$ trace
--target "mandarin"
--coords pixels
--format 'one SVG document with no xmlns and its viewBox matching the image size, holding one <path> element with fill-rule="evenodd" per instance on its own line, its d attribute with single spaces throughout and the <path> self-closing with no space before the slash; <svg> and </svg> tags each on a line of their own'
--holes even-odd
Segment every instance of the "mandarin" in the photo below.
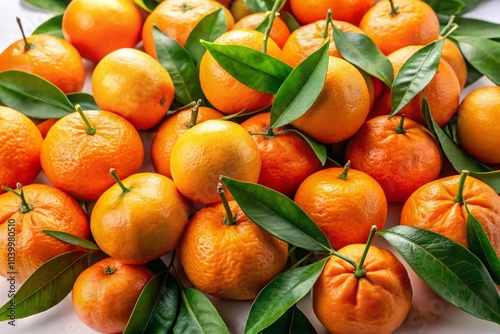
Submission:
<svg viewBox="0 0 500 334">
<path fill-rule="evenodd" d="M 290 31 L 288 27 L 284 21 L 280 17 L 276 15 L 273 22 L 269 35 L 270 38 L 275 41 L 278 46 L 282 48 L 285 43 L 290 35 Z M 269 15 L 269 14 L 262 12 L 256 12 L 245 16 L 236 22 L 231 29 L 239 29 L 243 28 L 254 29 L 264 22 Z"/>
<path fill-rule="evenodd" d="M 451 40 L 446 38 L 443 44 L 442 54 L 442 58 L 451 66 L 455 73 L 458 79 L 461 89 L 464 89 L 467 79 L 467 67 L 466 62 L 458 46 Z"/>
<path fill-rule="evenodd" d="M 293 14 L 302 25 L 308 24 L 325 18 L 329 9 L 332 11 L 332 18 L 335 20 L 339 20 L 348 22 L 354 25 L 358 25 L 364 15 L 374 4 L 374 0 L 290 0 L 291 9 Z"/>
</svg>

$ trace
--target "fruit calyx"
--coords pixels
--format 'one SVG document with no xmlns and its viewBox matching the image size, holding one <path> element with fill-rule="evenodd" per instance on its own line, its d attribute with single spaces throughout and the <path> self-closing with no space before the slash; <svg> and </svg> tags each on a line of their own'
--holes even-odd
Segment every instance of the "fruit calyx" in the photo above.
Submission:
<svg viewBox="0 0 500 334">
<path fill-rule="evenodd" d="M 198 99 L 191 108 L 191 116 L 189 124 L 187 126 L 188 129 L 195 126 L 197 124 L 197 120 L 199 111 L 199 107 L 202 101 L 201 99 Z"/>
<path fill-rule="evenodd" d="M 117 270 L 113 267 L 107 266 L 105 266 L 104 270 L 104 274 L 106 275 L 110 275 L 114 273 Z"/>
<path fill-rule="evenodd" d="M 463 190 L 465 183 L 465 181 L 467 177 L 470 173 L 468 170 L 462 170 L 461 175 L 459 181 L 458 189 L 457 194 L 454 198 L 453 201 L 460 204 L 464 204 Z"/>
<path fill-rule="evenodd" d="M 225 194 L 222 183 L 218 183 L 217 186 L 217 191 L 220 197 L 225 210 L 226 214 L 223 219 L 223 223 L 229 226 L 237 224 L 236 219 L 236 213 L 232 212 Z"/>
<path fill-rule="evenodd" d="M 19 209 L 21 213 L 26 213 L 33 210 L 33 206 L 28 203 L 27 202 L 24 195 L 22 185 L 19 183 L 17 183 L 16 186 L 19 190 L 19 194 L 14 190 L 8 187 L 4 186 L 2 186 L 2 190 L 8 191 L 16 195 L 16 196 L 20 197 L 21 201 L 21 205 Z"/>
<path fill-rule="evenodd" d="M 29 42 L 26 37 L 21 21 L 19 17 L 16 17 L 16 20 L 21 32 L 24 42 L 24 50 L 27 51 L 31 50 L 31 49 L 35 48 L 35 44 Z"/>
<path fill-rule="evenodd" d="M 395 6 L 393 2 L 393 0 L 389 0 L 391 8 L 391 10 L 389 14 L 392 16 L 398 15 L 400 12 L 399 10 L 399 6 Z"/>
<path fill-rule="evenodd" d="M 125 187 L 121 180 L 119 178 L 116 173 L 116 170 L 113 168 L 112 167 L 109 171 L 109 174 L 113 177 L 116 182 L 120 187 L 122 190 L 123 194 L 124 194 L 130 191 L 132 189 L 130 188 Z"/>
<path fill-rule="evenodd" d="M 87 128 L 86 129 L 87 134 L 92 135 L 94 135 L 96 131 L 96 128 L 92 126 L 83 112 L 83 111 L 80 105 L 76 103 L 75 108 L 77 112 L 78 112 L 86 125 Z"/>
<path fill-rule="evenodd" d="M 367 269 L 363 268 L 365 260 L 373 238 L 377 228 L 376 225 L 373 225 L 370 230 L 370 234 L 369 234 L 365 249 L 359 262 L 353 274 L 358 280 L 366 275 L 366 270 Z"/>
<path fill-rule="evenodd" d="M 344 170 L 343 171 L 338 177 L 338 179 L 347 180 L 348 178 L 348 173 L 350 169 L 351 165 L 351 161 L 349 159 L 344 166 Z"/>
<path fill-rule="evenodd" d="M 406 130 L 404 128 L 404 124 L 405 116 L 403 113 L 400 118 L 400 122 L 398 126 L 395 129 L 396 133 L 401 134 L 406 134 Z"/>
</svg>

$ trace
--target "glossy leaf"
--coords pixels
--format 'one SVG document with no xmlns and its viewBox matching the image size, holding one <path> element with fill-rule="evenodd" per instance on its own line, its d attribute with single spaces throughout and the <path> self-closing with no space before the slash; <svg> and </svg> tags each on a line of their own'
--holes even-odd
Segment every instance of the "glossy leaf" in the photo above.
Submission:
<svg viewBox="0 0 500 334">
<path fill-rule="evenodd" d="M 500 38 L 500 24 L 491 22 L 472 18 L 458 17 L 453 21 L 460 27 L 452 33 L 452 36 L 466 36 L 487 38 L 489 39 L 496 38 Z"/>
<path fill-rule="evenodd" d="M 313 105 L 323 88 L 328 69 L 329 59 L 329 40 L 321 48 L 317 50 L 294 68 L 282 84 L 277 93 L 271 109 L 271 125 L 272 129 L 289 124 L 304 114 Z"/>
<path fill-rule="evenodd" d="M 376 232 L 389 242 L 422 280 L 435 292 L 445 300 L 465 311 L 481 319 L 490 321 L 500 324 L 500 296 L 486 268 L 478 258 L 463 246 L 439 234 L 430 231 L 408 226 L 399 225 L 386 230 Z"/>
<path fill-rule="evenodd" d="M 285 195 L 258 184 L 239 181 L 226 177 L 221 177 L 222 181 L 248 218 L 261 227 L 276 237 L 298 247 L 315 252 L 331 252 L 331 247 L 327 238 L 321 230 L 301 208 Z"/>
<path fill-rule="evenodd" d="M 262 334 L 281 334 L 285 333 L 294 334 L 317 334 L 315 329 L 308 319 L 296 305 L 294 305 L 285 312 L 282 316 L 266 329 L 262 331 Z"/>
<path fill-rule="evenodd" d="M 491 40 L 477 36 L 472 37 L 470 36 L 457 36 L 453 37 L 458 41 L 459 48 L 468 62 L 481 73 L 485 75 L 496 84 L 500 86 L 500 71 L 498 70 L 500 67 L 500 42 Z"/>
<path fill-rule="evenodd" d="M 379 79 L 389 87 L 391 87 L 393 79 L 393 68 L 391 63 L 387 58 L 378 48 L 375 44 L 367 35 L 356 33 L 343 32 L 341 31 L 333 25 L 333 33 L 335 44 L 344 59 L 355 65 L 371 75 Z"/>
<path fill-rule="evenodd" d="M 55 238 L 69 244 L 80 247 L 90 250 L 100 250 L 100 249 L 97 244 L 91 241 L 87 240 L 75 235 L 61 231 L 53 230 L 42 230 L 42 232 Z"/>
<path fill-rule="evenodd" d="M 254 301 L 251 307 L 246 324 L 244 334 L 256 334 L 268 327 L 281 317 L 284 313 L 310 292 L 310 291 L 323 270 L 328 258 L 325 258 L 306 266 L 295 268 L 284 272 L 271 281 L 268 285 L 263 288 Z"/>
<path fill-rule="evenodd" d="M 135 4 L 147 12 L 152 12 L 158 5 L 162 0 L 134 0 Z"/>
<path fill-rule="evenodd" d="M 500 260 L 496 253 L 481 224 L 470 212 L 465 201 L 464 206 L 467 213 L 467 220 L 466 220 L 468 244 L 470 251 L 478 257 L 486 267 L 490 274 L 493 280 L 497 285 L 500 284 Z"/>
<path fill-rule="evenodd" d="M 55 36 L 64 39 L 64 37 L 62 31 L 62 20 L 63 14 L 61 14 L 53 17 L 44 22 L 35 29 L 32 34 L 46 34 Z"/>
<path fill-rule="evenodd" d="M 289 65 L 269 55 L 247 47 L 239 45 L 220 45 L 212 43 L 203 40 L 202 43 L 218 63 L 223 68 L 236 79 L 245 85 L 256 90 L 272 94 L 276 94 L 278 90 L 293 69 Z"/>
<path fill-rule="evenodd" d="M 24 71 L 14 70 L 8 70 L 0 72 L 0 102 L 6 106 L 17 110 L 30 117 L 40 119 L 59 118 L 75 111 L 74 107 L 63 92 L 53 84 L 42 78 Z"/>
<path fill-rule="evenodd" d="M 462 3 L 463 1 L 465 5 L 463 9 L 461 14 L 464 14 L 471 11 L 472 10 L 479 4 L 481 0 L 462 0 Z"/>
<path fill-rule="evenodd" d="M 146 285 L 140 295 L 133 312 L 125 329 L 122 334 L 134 334 L 138 333 L 149 334 L 159 334 L 168 333 L 174 324 L 179 304 L 179 287 L 174 277 L 165 270 L 155 275 Z"/>
<path fill-rule="evenodd" d="M 482 172 L 470 171 L 470 175 L 478 179 L 487 184 L 491 187 L 498 193 L 500 194 L 500 170 L 496 170 L 492 171 Z"/>
<path fill-rule="evenodd" d="M 423 0 L 427 3 L 433 8 L 435 12 L 440 14 L 455 15 L 459 14 L 463 9 L 465 5 L 464 4 L 461 0 Z"/>
<path fill-rule="evenodd" d="M 244 0 L 245 3 L 249 10 L 254 13 L 255 12 L 264 12 L 271 11 L 273 7 L 275 0 Z"/>
<path fill-rule="evenodd" d="M 101 109 L 97 104 L 94 99 L 93 96 L 87 93 L 82 92 L 78 92 L 76 93 L 71 93 L 67 94 L 67 97 L 72 104 L 74 105 L 79 104 L 83 110 L 99 110 Z"/>
<path fill-rule="evenodd" d="M 200 41 L 201 40 L 212 42 L 218 37 L 227 31 L 227 24 L 224 10 L 222 8 L 209 14 L 202 19 L 201 20 L 190 33 L 184 46 L 194 61 L 194 62 L 198 67 L 204 52 L 205 54 L 206 49 Z"/>
<path fill-rule="evenodd" d="M 390 115 L 394 116 L 419 93 L 425 88 L 435 75 L 441 58 L 443 42 L 443 39 L 439 39 L 423 47 L 413 54 L 402 66 L 394 79 L 391 89 L 392 110 Z"/>
<path fill-rule="evenodd" d="M 14 298 L 10 300 L 1 307 L 0 312 L 0 321 L 6 321 L 11 320 L 9 310 L 11 300 L 15 299 L 16 319 L 24 318 L 47 310 L 56 305 L 66 297 L 70 292 L 76 279 L 83 270 L 87 268 L 87 260 L 88 252 L 77 250 L 64 253 L 49 260 L 40 266 L 25 282 L 16 293 Z"/>
<path fill-rule="evenodd" d="M 178 317 L 173 329 L 174 334 L 210 334 L 214 333 L 221 334 L 229 334 L 229 330 L 220 316 L 216 309 L 208 298 L 204 294 L 197 290 L 190 288 L 186 288 L 181 291 L 182 299 Z"/>
<path fill-rule="evenodd" d="M 281 14 L 280 12 L 280 17 L 285 23 L 291 32 L 292 32 L 297 29 L 301 26 L 300 24 L 291 13 L 287 12 L 282 12 Z"/>
<path fill-rule="evenodd" d="M 160 63 L 169 73 L 174 84 L 174 98 L 182 104 L 186 105 L 203 97 L 203 94 L 199 80 L 198 71 L 192 59 L 186 50 L 174 39 L 163 33 L 158 27 L 153 26 L 153 35 L 155 43 L 157 56 Z"/>
<path fill-rule="evenodd" d="M 483 74 L 481 73 L 473 67 L 470 63 L 466 62 L 467 72 L 467 77 L 465 86 L 467 86 L 477 81 L 478 80 L 482 77 L 483 77 Z"/>
<path fill-rule="evenodd" d="M 288 129 L 281 131 L 284 132 L 292 132 L 296 133 L 302 137 L 309 144 L 320 161 L 322 165 L 325 165 L 327 158 L 327 153 L 325 145 L 314 140 L 308 136 L 299 131 L 295 129 Z"/>
<path fill-rule="evenodd" d="M 43 0 L 21 0 L 24 2 L 44 10 L 57 13 L 63 13 L 66 8 L 70 2 L 72 0 L 49 0 L 51 1 Z"/>
</svg>

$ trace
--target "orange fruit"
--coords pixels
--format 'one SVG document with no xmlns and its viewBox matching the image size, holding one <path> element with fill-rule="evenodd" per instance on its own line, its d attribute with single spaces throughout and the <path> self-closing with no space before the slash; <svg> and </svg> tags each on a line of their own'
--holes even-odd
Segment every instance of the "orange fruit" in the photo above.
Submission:
<svg viewBox="0 0 500 334">
<path fill-rule="evenodd" d="M 281 49 L 285 43 L 290 35 L 290 30 L 286 24 L 279 16 L 275 16 L 272 27 L 270 31 L 269 36 L 272 40 L 274 40 Z M 269 15 L 269 14 L 262 12 L 257 12 L 245 16 L 239 20 L 233 25 L 232 29 L 239 29 L 243 28 L 254 29 L 258 27 Z"/>
<path fill-rule="evenodd" d="M 142 25 L 142 15 L 139 9 L 133 1 L 127 0 L 72 0 L 68 5 L 63 15 L 62 24 L 62 31 L 65 39 L 71 43 L 80 53 L 83 57 L 93 62 L 99 62 L 104 56 L 113 51 L 122 48 L 132 48 L 136 46 L 140 40 Z"/>
<path fill-rule="evenodd" d="M 123 48 L 112 52 L 103 58 L 94 69 L 92 76 L 92 89 L 96 103 L 103 109 L 113 112 L 125 118 L 138 130 L 148 129 L 159 123 L 166 114 L 174 98 L 174 84 L 168 71 L 152 57 L 145 53 L 136 49 Z"/>
<path fill-rule="evenodd" d="M 363 267 L 366 271 L 364 277 L 358 278 L 354 275 L 355 268 L 346 261 L 334 256 L 330 257 L 313 288 L 312 297 L 313 310 L 320 321 L 330 333 L 351 333 L 384 334 L 393 333 L 403 322 L 408 314 L 411 307 L 413 293 L 410 279 L 404 266 L 395 255 L 386 249 L 370 246 Z M 366 245 L 362 244 L 350 244 L 337 252 L 359 263 Z"/>
<path fill-rule="evenodd" d="M 14 188 L 18 182 L 22 184 L 29 184 L 33 182 L 41 170 L 40 159 L 40 154 L 43 138 L 35 125 L 27 116 L 16 110 L 4 106 L 0 106 L 0 194 L 4 192 L 1 188 L 2 184 L 10 188 Z"/>
<path fill-rule="evenodd" d="M 218 2 L 214 0 L 164 0 L 151 12 L 144 23 L 142 30 L 142 39 L 145 51 L 152 56 L 156 58 L 156 51 L 153 36 L 153 26 L 157 26 L 163 33 L 176 40 L 180 44 L 184 46 L 190 33 L 203 18 L 209 14 L 223 8 L 226 18 L 227 29 L 229 30 L 234 24 L 234 19 L 229 9 Z"/>
<path fill-rule="evenodd" d="M 442 57 L 452 68 L 457 76 L 461 90 L 465 87 L 467 76 L 467 68 L 465 60 L 459 48 L 455 43 L 448 39 L 445 39 L 443 44 Z"/>
<path fill-rule="evenodd" d="M 252 136 L 256 143 L 261 155 L 261 171 L 259 177 L 258 183 L 265 186 L 280 192 L 285 195 L 291 197 L 295 192 L 304 179 L 321 168 L 321 163 L 311 147 L 303 137 L 294 132 L 281 132 L 287 129 L 284 127 L 276 128 L 270 136 L 265 133 L 269 133 L 270 125 L 270 112 L 255 115 L 243 122 L 241 126 L 247 130 Z"/>
<path fill-rule="evenodd" d="M 382 187 L 389 202 L 403 202 L 418 188 L 424 184 L 438 178 L 442 167 L 442 158 L 440 148 L 430 133 L 426 128 L 410 119 L 399 116 L 395 116 L 389 119 L 385 116 L 379 116 L 367 121 L 355 135 L 348 140 L 345 153 L 345 159 L 351 161 L 353 168 L 363 171 L 372 176 Z"/>
<path fill-rule="evenodd" d="M 324 233 L 334 249 L 339 249 L 349 244 L 366 242 L 370 232 L 370 228 L 375 224 L 379 230 L 384 227 L 388 211 L 387 201 L 382 188 L 373 178 L 366 173 L 358 170 L 350 169 L 349 162 L 344 168 L 334 167 L 321 170 L 306 178 L 299 187 L 294 198 L 295 203 L 305 211 Z"/>
<path fill-rule="evenodd" d="M 273 94 L 258 91 L 251 88 L 238 81 L 221 67 L 209 52 L 205 52 L 200 63 L 199 72 L 200 83 L 204 94 L 211 104 L 218 110 L 225 114 L 233 114 L 244 109 L 248 112 L 263 109 L 270 106 L 274 98 Z M 223 45 L 239 45 L 248 47 L 258 51 L 262 51 L 264 33 L 249 29 L 237 29 L 228 31 L 217 38 L 213 43 Z M 267 45 L 267 53 L 275 58 L 282 59 L 282 54 L 281 50 L 271 38 Z"/>
<path fill-rule="evenodd" d="M 143 264 L 162 256 L 173 250 L 177 246 L 188 219 L 188 208 L 183 198 L 177 190 L 172 180 L 160 174 L 146 172 L 132 175 L 112 186 L 101 195 L 95 204 L 91 215 L 90 224 L 92 234 L 99 247 L 107 254 L 115 259 L 128 264 Z"/>
<path fill-rule="evenodd" d="M 41 134 L 44 139 L 52 126 L 53 125 L 57 122 L 58 118 L 52 118 L 44 120 L 36 125 Z"/>
<path fill-rule="evenodd" d="M 332 18 L 335 20 L 345 21 L 355 25 L 358 25 L 364 14 L 374 5 L 374 0 L 290 0 L 291 9 L 293 14 L 302 25 L 308 24 L 320 20 L 325 19 L 327 15 L 327 12 L 330 8 L 332 12 Z"/>
<path fill-rule="evenodd" d="M 452 175 L 427 183 L 414 192 L 405 203 L 401 212 L 400 224 L 426 229 L 443 235 L 468 248 L 467 230 L 466 225 L 467 213 L 463 204 L 457 197 L 459 193 L 460 175 Z M 500 197 L 490 186 L 471 176 L 467 176 L 463 185 L 462 196 L 466 203 L 470 213 L 480 222 L 496 253 L 500 256 Z"/>
<path fill-rule="evenodd" d="M 144 287 L 154 274 L 147 267 L 143 266 L 136 266 L 124 264 L 112 258 L 106 258 L 85 269 L 78 277 L 74 284 L 72 292 L 72 303 L 74 311 L 85 324 L 96 331 L 104 333 L 121 333 L 125 328 L 134 308 L 136 302 Z"/>
<path fill-rule="evenodd" d="M 76 49 L 68 42 L 58 37 L 44 34 L 36 34 L 26 38 L 18 40 L 6 48 L 0 55 L 0 72 L 6 70 L 12 69 L 25 71 L 42 77 L 56 86 L 66 94 L 68 93 L 81 91 L 84 85 L 86 73 L 82 58 Z"/>
<path fill-rule="evenodd" d="M 185 131 L 192 127 L 191 122 L 193 111 L 192 109 L 186 109 L 177 112 L 167 117 L 165 121 L 161 124 L 155 134 L 152 142 L 150 151 L 152 163 L 156 172 L 172 179 L 172 175 L 170 169 L 170 158 L 173 145 Z M 196 119 L 193 124 L 200 123 L 210 119 L 222 118 L 224 115 L 212 108 L 200 106 L 197 109 Z"/>
<path fill-rule="evenodd" d="M 274 237 L 246 217 L 235 201 L 229 201 L 230 210 L 235 214 L 235 222 L 232 226 L 225 223 L 226 212 L 222 203 L 213 204 L 199 210 L 193 217 L 187 227 L 179 247 L 179 259 L 189 280 L 199 289 L 208 294 L 221 298 L 243 300 L 254 299 L 264 286 L 280 273 L 287 261 L 288 244 Z"/>
<path fill-rule="evenodd" d="M 85 239 L 89 238 L 90 231 L 87 217 L 81 206 L 69 195 L 51 186 L 43 184 L 33 184 L 22 187 L 23 198 L 10 192 L 5 193 L 0 195 L 0 258 L 4 260 L 0 264 L 0 276 L 7 277 L 12 270 L 11 264 L 7 259 L 11 257 L 8 244 L 15 238 L 15 261 L 16 281 L 23 282 L 42 264 L 52 258 L 65 252 L 78 249 L 78 248 L 46 234 L 41 230 L 55 230 L 70 233 Z"/>
<path fill-rule="evenodd" d="M 434 119 L 439 126 L 443 126 L 448 123 L 455 113 L 459 105 L 461 89 L 458 79 L 452 68 L 445 60 L 441 59 L 436 73 L 428 85 L 409 102 L 398 114 L 404 114 L 413 120 L 421 124 L 426 125 L 425 121 L 422 115 L 422 98 L 425 97 L 428 102 L 430 111 Z M 404 47 L 392 53 L 387 57 L 392 64 L 394 76 L 398 73 L 403 64 L 417 51 L 423 46 L 412 45 Z M 389 115 L 392 109 L 391 96 L 391 89 L 384 85 L 382 95 L 372 110 L 370 117 L 377 115 Z"/>
<path fill-rule="evenodd" d="M 440 30 L 439 21 L 437 15 L 434 11 L 425 1 L 417 0 L 391 0 L 394 6 L 393 9 L 391 2 L 387 0 L 383 0 L 378 2 L 366 12 L 358 26 L 374 41 L 383 54 L 387 55 L 405 46 L 412 45 L 425 45 L 439 38 Z"/>
<path fill-rule="evenodd" d="M 491 164 L 500 164 L 500 126 L 498 122 L 500 115 L 500 86 L 489 86 L 475 89 L 466 95 L 458 110 L 457 126 L 456 133 L 458 141 L 461 147 L 476 159 L 484 163 Z"/>
<path fill-rule="evenodd" d="M 326 27 L 326 20 L 318 20 L 318 21 L 302 26 L 293 31 L 283 47 L 283 60 L 291 66 L 296 67 L 301 62 L 324 45 L 325 39 L 323 35 Z M 364 34 L 364 32 L 356 26 L 347 22 L 334 20 L 333 23 L 337 29 L 343 32 L 348 32 Z M 333 28 L 329 24 L 328 35 L 330 40 L 329 51 L 329 55 L 342 58 L 335 44 L 333 37 Z"/>
<path fill-rule="evenodd" d="M 260 153 L 256 144 L 250 134 L 240 125 L 231 121 L 219 120 L 208 120 L 198 124 L 184 132 L 173 146 L 170 158 L 170 165 L 173 181 L 180 192 L 187 198 L 200 204 L 218 203 L 220 199 L 217 188 L 221 174 L 241 181 L 258 182 L 261 166 Z"/>
<path fill-rule="evenodd" d="M 138 132 L 130 123 L 123 118 L 113 113 L 102 110 L 82 111 L 89 123 L 96 130 L 94 135 L 87 133 L 88 128 L 78 111 L 63 117 L 52 126 L 43 142 L 41 152 L 41 165 L 48 179 L 55 187 L 64 191 L 82 201 L 96 201 L 102 193 L 114 183 L 113 179 L 109 176 L 109 171 L 112 167 L 117 169 L 119 177 L 124 178 L 139 171 L 142 165 L 144 153 L 142 142 Z"/>
<path fill-rule="evenodd" d="M 365 80 L 362 74 L 353 65 L 342 59 L 330 56 L 329 63 L 324 86 L 320 94 L 314 103 L 305 114 L 293 122 L 292 125 L 309 136 L 323 143 L 337 143 L 345 140 L 355 134 L 364 122 L 369 112 L 370 106 L 370 94 Z"/>
</svg>

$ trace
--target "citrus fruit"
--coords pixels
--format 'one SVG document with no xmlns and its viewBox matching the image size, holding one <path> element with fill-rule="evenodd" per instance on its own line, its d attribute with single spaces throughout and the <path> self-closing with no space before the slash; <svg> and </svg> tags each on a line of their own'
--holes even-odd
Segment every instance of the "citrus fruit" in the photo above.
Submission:
<svg viewBox="0 0 500 334">
<path fill-rule="evenodd" d="M 119 180 L 99 197 L 92 211 L 90 222 L 91 231 L 98 246 L 107 254 L 115 259 L 128 264 L 143 264 L 162 256 L 173 250 L 177 245 L 188 219 L 188 208 L 183 198 L 177 190 L 172 180 L 160 174 L 146 172 L 134 174 L 121 181 Z"/>
<path fill-rule="evenodd" d="M 466 83 L 467 77 L 467 68 L 465 60 L 459 48 L 455 43 L 448 39 L 445 39 L 443 43 L 442 55 L 442 59 L 443 59 L 451 66 L 458 78 L 461 89 L 463 89 Z"/>
<path fill-rule="evenodd" d="M 45 34 L 35 34 L 25 39 L 21 39 L 13 43 L 4 50 L 0 55 L 0 71 L 12 69 L 25 71 L 39 76 L 50 82 L 59 88 L 66 94 L 68 93 L 81 91 L 84 85 L 86 72 L 82 58 L 76 49 L 68 42 L 58 37 Z"/>
<path fill-rule="evenodd" d="M 272 27 L 270 31 L 269 36 L 272 40 L 274 40 L 281 49 L 285 43 L 290 35 L 290 30 L 286 24 L 279 16 L 275 16 Z M 254 29 L 258 27 L 269 15 L 269 14 L 262 12 L 257 12 L 246 15 L 239 20 L 233 25 L 232 29 L 239 29 L 243 28 Z"/>
<path fill-rule="evenodd" d="M 346 261 L 334 256 L 330 257 L 313 288 L 312 297 L 313 310 L 320 321 L 330 333 L 349 333 L 388 334 L 392 333 L 403 323 L 409 312 L 412 302 L 412 286 L 407 272 L 403 264 L 388 250 L 371 245 L 364 261 L 364 275 L 359 278 L 355 276 L 355 267 Z M 359 262 L 367 245 L 361 244 L 351 244 L 337 251 L 354 261 Z"/>
<path fill-rule="evenodd" d="M 227 220 L 227 214 L 222 203 L 212 204 L 199 210 L 190 221 L 179 247 L 179 259 L 189 280 L 199 289 L 208 294 L 221 298 L 241 300 L 254 299 L 264 286 L 280 273 L 287 262 L 288 244 L 274 237 L 247 218 L 241 210 L 235 201 L 229 201 L 228 205 L 235 216 L 232 222 Z"/>
<path fill-rule="evenodd" d="M 128 48 L 123 48 L 112 52 L 103 58 L 96 66 L 92 76 L 92 89 L 96 103 L 103 109 L 113 112 L 125 118 L 138 130 L 148 129 L 159 123 L 166 114 L 174 98 L 174 84 L 168 71 L 153 58 L 140 50 Z"/>
<path fill-rule="evenodd" d="M 457 76 L 451 67 L 445 60 L 441 59 L 436 73 L 427 86 L 420 92 L 405 106 L 401 109 L 400 114 L 404 114 L 411 119 L 421 124 L 426 125 L 425 121 L 422 114 L 422 98 L 425 97 L 429 105 L 430 111 L 435 121 L 439 126 L 443 126 L 448 123 L 455 113 L 459 105 L 461 89 Z M 396 76 L 402 66 L 418 50 L 423 46 L 411 45 L 402 48 L 392 53 L 387 57 L 392 64 L 394 76 Z M 377 115 L 387 115 L 391 113 L 392 107 L 390 87 L 384 86 L 381 96 L 372 110 L 370 117 Z"/>
<path fill-rule="evenodd" d="M 96 331 L 104 333 L 121 333 L 125 328 L 138 298 L 144 287 L 154 274 L 147 267 L 130 265 L 124 264 L 112 258 L 106 258 L 85 269 L 78 277 L 74 284 L 72 292 L 72 302 L 73 308 L 78 317 L 88 326 Z"/>
<path fill-rule="evenodd" d="M 214 0 L 164 0 L 151 12 L 144 23 L 142 30 L 142 39 L 145 51 L 152 56 L 156 58 L 156 51 L 153 36 L 153 26 L 157 26 L 160 30 L 168 36 L 176 40 L 180 44 L 184 46 L 190 33 L 202 19 L 209 14 L 222 8 L 225 14 L 227 29 L 230 30 L 234 23 L 234 19 L 230 11 L 220 3 Z"/>
<path fill-rule="evenodd" d="M 75 112 L 63 117 L 52 126 L 43 142 L 41 152 L 41 165 L 48 179 L 55 187 L 64 191 L 82 201 L 96 201 L 102 193 L 115 182 L 109 175 L 110 168 L 116 168 L 120 178 L 124 178 L 139 171 L 142 165 L 144 153 L 142 142 L 138 132 L 130 123 L 123 118 L 113 113 L 102 110 L 83 111 Z M 81 116 L 85 115 L 86 122 Z M 92 135 L 92 128 L 95 132 Z"/>
<path fill-rule="evenodd" d="M 65 39 L 71 43 L 80 53 L 83 57 L 93 62 L 99 62 L 104 56 L 113 51 L 122 48 L 132 48 L 136 46 L 140 40 L 142 25 L 142 15 L 138 8 L 133 1 L 127 0 L 72 0 L 68 5 L 63 15 L 62 22 L 62 31 Z"/>
<path fill-rule="evenodd" d="M 256 143 L 261 155 L 261 171 L 259 177 L 258 183 L 265 186 L 280 192 L 285 195 L 291 197 L 304 179 L 321 168 L 321 163 L 311 147 L 301 135 L 295 132 L 286 131 L 286 127 L 280 127 L 270 131 L 270 112 L 255 115 L 243 122 L 241 126 L 247 130 L 252 136 Z"/>
<path fill-rule="evenodd" d="M 405 46 L 412 45 L 425 45 L 439 38 L 440 30 L 439 21 L 437 15 L 434 11 L 425 1 L 415 0 L 383 0 L 378 2 L 366 12 L 359 24 L 359 26 L 373 41 L 377 45 L 381 52 L 387 55 Z"/>
<path fill-rule="evenodd" d="M 54 124 L 57 122 L 58 118 L 52 118 L 44 120 L 37 124 L 37 127 L 41 134 L 44 139 L 52 126 Z"/>
<path fill-rule="evenodd" d="M 350 162 L 344 168 L 336 167 L 327 168 L 314 173 L 303 181 L 296 192 L 294 199 L 295 203 L 304 210 L 325 234 L 334 249 L 339 249 L 349 244 L 366 242 L 372 226 L 376 225 L 379 230 L 384 227 L 387 216 L 387 201 L 382 188 L 371 176 L 361 171 L 350 169 Z"/>
<path fill-rule="evenodd" d="M 244 110 L 248 112 L 262 109 L 270 106 L 274 98 L 273 94 L 258 91 L 247 86 L 237 80 L 221 67 L 209 52 L 205 52 L 200 63 L 199 72 L 200 83 L 204 94 L 214 108 L 225 114 L 232 114 Z M 247 29 L 236 29 L 224 33 L 214 41 L 215 44 L 226 45 L 239 45 L 251 48 L 258 51 L 262 51 L 264 34 L 255 30 Z M 281 60 L 282 56 L 281 50 L 271 38 L 267 43 L 267 54 Z"/>
<path fill-rule="evenodd" d="M 354 135 L 363 124 L 369 112 L 370 104 L 370 97 L 368 88 L 365 80 L 362 74 L 353 65 L 342 59 L 330 56 L 328 68 L 323 89 L 314 103 L 306 112 L 306 113 L 292 123 L 292 125 L 309 136 L 323 143 L 338 143 Z"/>
<path fill-rule="evenodd" d="M 410 119 L 399 116 L 395 116 L 390 119 L 385 116 L 379 116 L 365 122 L 358 132 L 348 140 L 345 153 L 346 160 L 350 160 L 353 168 L 363 171 L 373 177 L 382 187 L 389 202 L 403 202 L 419 187 L 438 178 L 440 174 L 442 165 L 442 158 L 440 148 L 430 133 L 426 128 Z"/>
<path fill-rule="evenodd" d="M 59 240 L 42 232 L 42 230 L 56 230 L 72 234 L 88 240 L 90 232 L 88 219 L 81 206 L 69 195 L 51 186 L 43 184 L 31 184 L 23 187 L 19 184 L 20 191 L 16 194 L 9 192 L 0 195 L 0 258 L 4 260 L 0 264 L 0 275 L 6 277 L 12 270 L 12 264 L 15 268 L 16 280 L 22 283 L 41 265 L 48 260 L 65 252 L 78 249 L 79 248 Z M 12 257 L 8 245 L 15 239 L 15 263 L 10 263 L 6 260 Z"/>
<path fill-rule="evenodd" d="M 435 180 L 424 185 L 418 189 L 408 198 L 401 211 L 400 224 L 426 229 L 443 235 L 468 248 L 466 221 L 468 215 L 464 206 L 465 200 L 469 211 L 481 224 L 492 245 L 496 252 L 500 257 L 500 197 L 490 186 L 475 178 L 465 174 L 459 175 L 453 175 Z"/>
<path fill-rule="evenodd" d="M 29 184 L 34 181 L 41 169 L 40 160 L 40 153 L 43 139 L 39 131 L 35 125 L 27 116 L 16 110 L 4 106 L 0 106 L 0 194 L 4 192 L 1 188 L 2 185 L 12 188 L 14 188 L 18 182 L 22 184 Z"/>
<path fill-rule="evenodd" d="M 358 25 L 364 14 L 374 5 L 374 0 L 290 0 L 291 9 L 293 14 L 302 25 L 308 24 L 320 20 L 325 19 L 329 8 L 332 12 L 332 18 L 335 20 L 345 21 L 355 25 Z"/>
<path fill-rule="evenodd" d="M 220 198 L 217 191 L 217 185 L 221 175 L 249 182 L 258 182 L 261 166 L 260 153 L 256 144 L 250 134 L 240 125 L 231 121 L 219 120 L 208 120 L 198 124 L 184 132 L 173 146 L 170 159 L 170 165 L 173 181 L 180 192 L 189 199 L 200 204 L 205 204 L 219 202 Z"/>
<path fill-rule="evenodd" d="M 498 122 L 500 115 L 500 86 L 488 86 L 475 89 L 466 95 L 459 108 L 458 113 L 456 134 L 460 146 L 472 156 L 483 163 L 492 164 L 496 164 L 500 163 L 500 126 Z"/>
<path fill-rule="evenodd" d="M 170 168 L 170 158 L 173 145 L 184 132 L 196 124 L 203 122 L 209 119 L 214 119 L 223 117 L 224 115 L 212 108 L 201 106 L 196 106 L 195 110 L 191 108 L 179 111 L 167 117 L 167 118 L 159 127 L 155 134 L 152 142 L 150 151 L 152 163 L 156 172 L 172 179 Z"/>
</svg>

